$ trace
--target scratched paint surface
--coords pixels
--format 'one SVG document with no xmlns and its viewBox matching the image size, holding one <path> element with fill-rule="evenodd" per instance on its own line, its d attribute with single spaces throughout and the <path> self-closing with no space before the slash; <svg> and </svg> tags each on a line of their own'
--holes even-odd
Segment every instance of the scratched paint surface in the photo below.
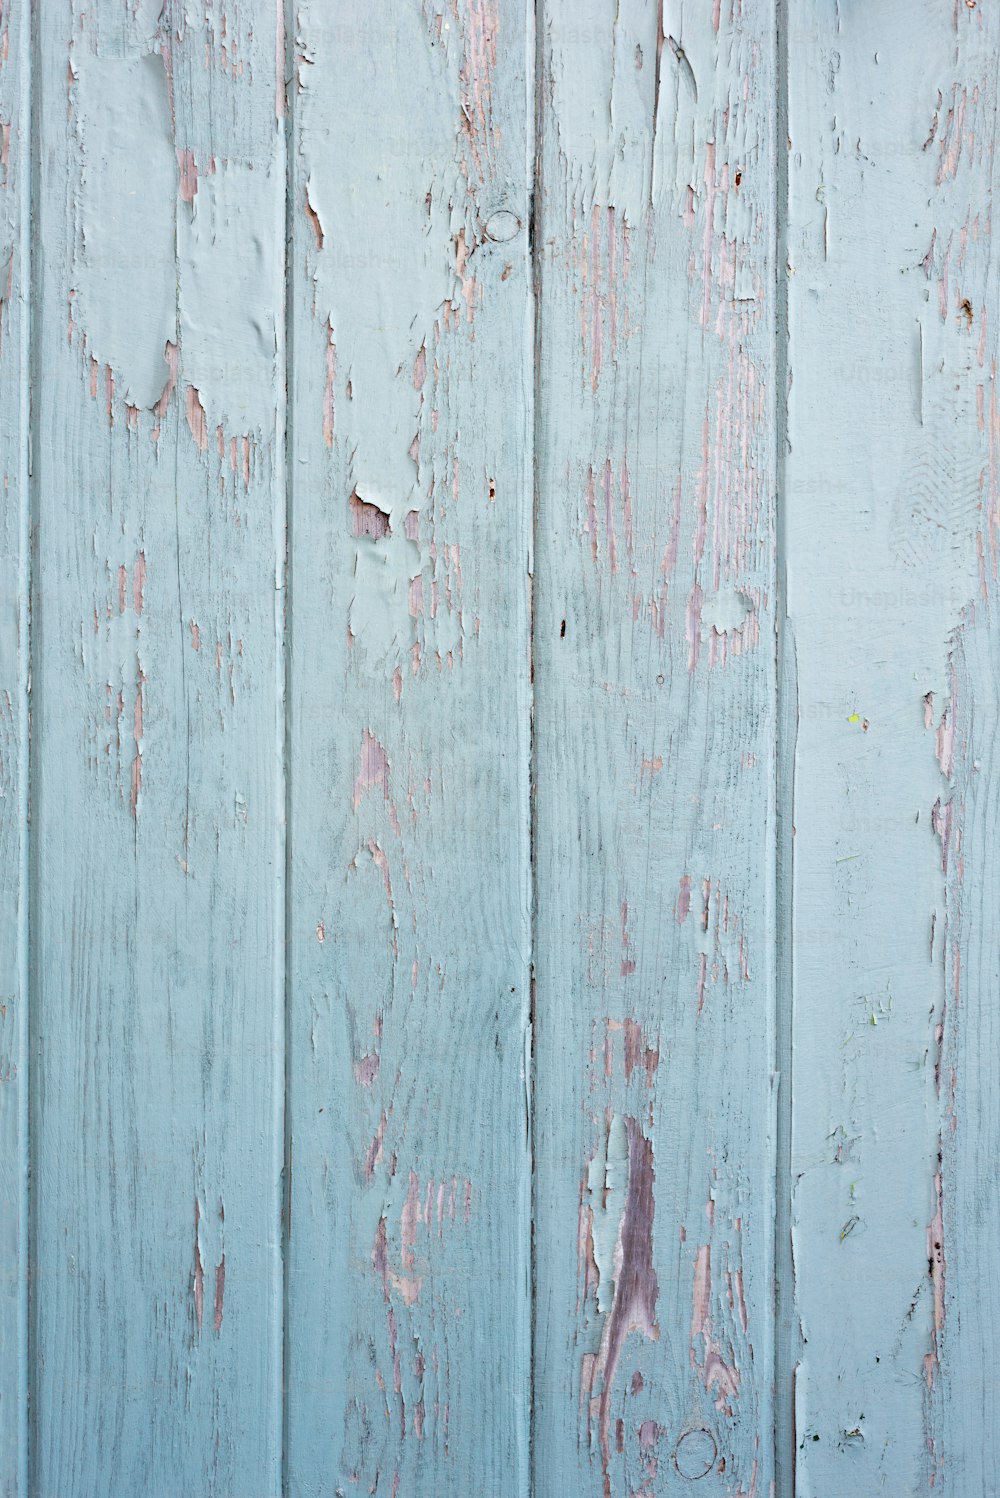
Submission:
<svg viewBox="0 0 1000 1498">
<path fill-rule="evenodd" d="M 992 1498 L 1000 1489 L 991 1372 L 1000 1317 L 995 888 L 1000 448 L 992 204 L 1000 22 L 985 0 L 793 7 L 778 0 L 371 0 L 35 0 L 0 0 L 0 1490 L 6 1498 L 473 1498 L 659 1498 L 689 1491 L 726 1498 Z"/>
</svg>

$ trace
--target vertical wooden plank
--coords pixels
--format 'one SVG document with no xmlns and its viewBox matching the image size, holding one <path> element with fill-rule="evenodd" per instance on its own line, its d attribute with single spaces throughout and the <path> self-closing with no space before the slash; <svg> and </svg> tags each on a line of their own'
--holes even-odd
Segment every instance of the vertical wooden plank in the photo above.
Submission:
<svg viewBox="0 0 1000 1498">
<path fill-rule="evenodd" d="M 294 1498 L 344 1491 L 509 1498 L 525 1491 L 529 1373 L 529 1162 L 524 1061 L 529 1002 L 528 645 L 532 381 L 528 237 L 529 17 L 519 0 L 388 0 L 338 11 L 319 0 L 296 4 L 291 99 L 295 156 L 291 222 L 294 348 L 291 485 L 292 587 L 289 1066 L 288 1480 Z"/>
<path fill-rule="evenodd" d="M 35 671 L 37 920 L 33 924 L 33 1492 L 66 1495 L 276 1494 L 280 1489 L 282 996 L 274 976 L 281 945 L 278 581 L 283 560 L 282 303 L 284 136 L 277 108 L 275 0 L 209 0 L 203 5 L 42 0 L 38 17 L 41 138 L 38 439 L 35 456 L 38 524 L 37 643 Z"/>
<path fill-rule="evenodd" d="M 773 1236 L 774 652 L 774 6 L 766 0 L 667 10 L 638 0 L 547 1 L 540 24 L 541 100 L 539 472 L 535 657 L 536 818 L 537 1372 L 534 1438 L 537 1494 L 653 1494 L 699 1480 L 704 1494 L 767 1494 L 772 1478 Z"/>
<path fill-rule="evenodd" d="M 1000 1467 L 991 1430 L 998 1238 L 996 1061 L 997 945 L 992 917 L 997 821 L 991 752 L 996 734 L 998 419 L 996 393 L 998 264 L 990 246 L 1000 26 L 994 7 L 962 3 L 846 7 L 824 0 L 790 28 L 790 399 L 787 474 L 789 632 L 797 665 L 797 743 L 795 752 L 793 1228 L 801 1353 L 796 1378 L 797 1494 L 933 1492 L 983 1498 L 1000 1486 Z"/>
<path fill-rule="evenodd" d="M 6 1498 L 15 1498 L 26 1491 L 27 1367 L 26 1359 L 27 1307 L 27 867 L 29 616 L 28 390 L 30 153 L 30 13 L 23 0 L 0 4 L 0 490 L 2 494 L 0 529 L 0 717 L 0 1349 L 0 1489 Z"/>
</svg>

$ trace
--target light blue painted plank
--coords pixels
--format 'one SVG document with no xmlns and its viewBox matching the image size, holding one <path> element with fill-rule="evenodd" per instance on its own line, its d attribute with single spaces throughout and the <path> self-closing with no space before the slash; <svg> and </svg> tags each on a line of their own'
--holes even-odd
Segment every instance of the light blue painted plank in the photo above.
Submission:
<svg viewBox="0 0 1000 1498">
<path fill-rule="evenodd" d="M 679 1492 L 695 1480 L 700 1494 L 768 1494 L 773 1475 L 774 971 L 774 460 L 775 9 L 769 1 L 667 9 L 635 0 L 547 1 L 542 11 L 542 172 L 539 197 L 540 341 L 535 669 L 536 815 L 536 1322 L 535 1491 L 539 1498 Z"/>
<path fill-rule="evenodd" d="M 0 8 L 0 492 L 0 872 L 0 1491 L 8 1498 L 26 1493 L 27 1369 L 27 918 L 27 844 L 29 685 L 28 329 L 30 161 L 29 114 L 30 20 L 28 4 L 18 0 Z"/>
<path fill-rule="evenodd" d="M 529 1007 L 528 638 L 532 396 L 527 165 L 531 67 L 527 8 L 516 0 L 430 4 L 391 0 L 335 12 L 322 0 L 297 4 L 290 95 L 293 113 L 292 261 L 294 341 L 291 453 L 292 608 L 291 707 L 290 1243 L 287 1332 L 289 1494 L 304 1498 L 358 1490 L 403 1498 L 512 1498 L 526 1491 L 529 1371 L 529 1160 L 524 1062 Z"/>
<path fill-rule="evenodd" d="M 36 448 L 38 551 L 34 707 L 33 835 L 38 909 L 33 914 L 33 1064 L 32 1493 L 72 1498 L 279 1493 L 281 1442 L 281 1291 L 280 1228 L 282 995 L 273 975 L 282 946 L 281 782 L 277 732 L 281 655 L 275 608 L 283 556 L 282 295 L 284 136 L 278 110 L 274 0 L 163 8 L 158 0 L 62 4 L 43 0 L 38 15 L 41 151 Z"/>
<path fill-rule="evenodd" d="M 786 468 L 789 636 L 797 667 L 793 897 L 794 1004 L 793 1235 L 801 1341 L 796 1379 L 797 1495 L 923 1493 L 982 1498 L 999 1490 L 1000 1467 L 989 1431 L 994 1395 L 998 1236 L 996 1060 L 995 807 L 991 755 L 996 733 L 997 410 L 995 397 L 997 273 L 990 232 L 1000 28 L 990 6 L 930 4 L 845 7 L 830 0 L 793 19 L 790 33 L 789 452 Z"/>
</svg>

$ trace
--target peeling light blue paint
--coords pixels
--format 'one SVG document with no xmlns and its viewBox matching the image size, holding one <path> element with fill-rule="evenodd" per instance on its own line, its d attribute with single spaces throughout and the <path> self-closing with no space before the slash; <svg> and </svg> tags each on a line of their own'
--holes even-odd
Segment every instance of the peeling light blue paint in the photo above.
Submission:
<svg viewBox="0 0 1000 1498">
<path fill-rule="evenodd" d="M 285 186 L 274 165 L 220 161 L 198 168 L 197 190 L 190 208 L 181 203 L 178 213 L 179 304 L 183 379 L 198 390 L 211 428 L 221 424 L 227 434 L 271 435 L 275 424 L 273 398 L 268 400 L 277 379 L 283 330 L 281 318 L 284 249 L 273 228 L 283 219 Z"/>
<path fill-rule="evenodd" d="M 132 58 L 102 58 L 74 51 L 72 93 L 82 165 L 78 195 L 79 229 L 78 274 L 69 290 L 68 315 L 85 330 L 90 355 L 117 373 L 125 400 L 148 411 L 159 401 L 167 378 L 163 355 L 167 343 L 177 343 L 174 203 L 176 196 L 177 163 L 173 149 L 167 74 L 159 53 Z"/>
</svg>

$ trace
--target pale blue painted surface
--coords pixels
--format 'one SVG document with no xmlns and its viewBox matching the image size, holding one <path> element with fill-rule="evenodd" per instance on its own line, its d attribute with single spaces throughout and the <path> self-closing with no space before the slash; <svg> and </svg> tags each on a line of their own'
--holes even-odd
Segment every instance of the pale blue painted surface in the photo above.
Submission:
<svg viewBox="0 0 1000 1498">
<path fill-rule="evenodd" d="M 0 1256 L 0 1490 L 6 1498 L 340 1498 L 655 1498 L 687 1492 L 760 1498 L 992 1497 L 1000 1482 L 990 1431 L 997 1283 L 994 880 L 998 485 L 997 274 L 989 245 L 999 26 L 987 6 L 815 4 L 802 16 L 770 0 L 680 8 L 643 0 L 440 0 L 37 3 L 0 0 Z"/>
</svg>

